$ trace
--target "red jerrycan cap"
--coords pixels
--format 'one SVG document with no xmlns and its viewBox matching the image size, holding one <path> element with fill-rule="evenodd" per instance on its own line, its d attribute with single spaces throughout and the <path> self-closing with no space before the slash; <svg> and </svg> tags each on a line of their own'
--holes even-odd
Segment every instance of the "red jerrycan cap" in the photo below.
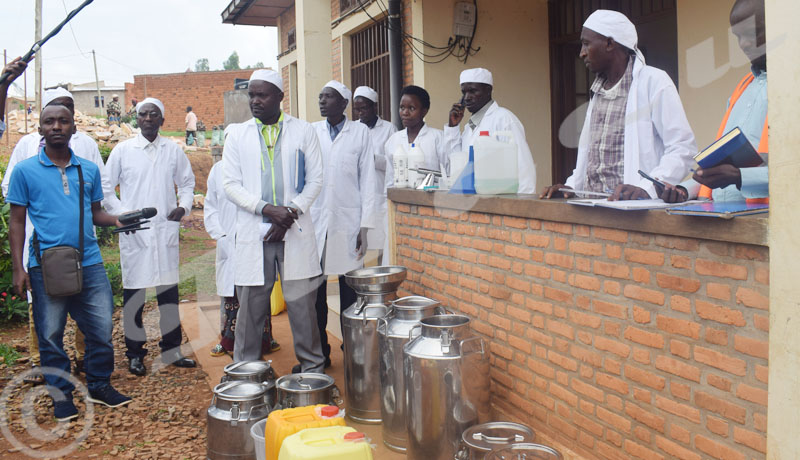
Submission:
<svg viewBox="0 0 800 460">
<path fill-rule="evenodd" d="M 336 406 L 329 405 L 321 408 L 321 415 L 324 417 L 333 417 L 339 414 L 339 408 Z"/>
<path fill-rule="evenodd" d="M 351 441 L 355 441 L 362 440 L 366 437 L 365 433 L 355 431 L 357 432 L 349 432 L 345 434 L 344 435 L 344 440 Z"/>
<path fill-rule="evenodd" d="M 479 136 L 489 136 L 489 131 L 480 131 L 479 134 Z"/>
</svg>

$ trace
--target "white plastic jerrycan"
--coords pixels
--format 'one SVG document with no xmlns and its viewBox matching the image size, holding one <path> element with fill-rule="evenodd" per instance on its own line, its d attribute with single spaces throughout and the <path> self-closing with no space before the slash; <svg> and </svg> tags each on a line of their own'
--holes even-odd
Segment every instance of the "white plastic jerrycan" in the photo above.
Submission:
<svg viewBox="0 0 800 460">
<path fill-rule="evenodd" d="M 491 134 L 487 131 L 481 131 L 474 143 L 474 167 L 475 189 L 477 193 L 490 195 L 501 194 L 516 194 L 518 190 L 518 157 L 517 146 L 514 140 L 512 131 L 499 131 Z"/>
</svg>

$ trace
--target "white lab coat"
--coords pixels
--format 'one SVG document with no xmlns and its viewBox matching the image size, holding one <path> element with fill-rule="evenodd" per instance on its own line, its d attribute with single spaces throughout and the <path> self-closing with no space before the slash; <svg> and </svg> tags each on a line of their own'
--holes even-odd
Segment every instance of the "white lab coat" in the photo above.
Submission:
<svg viewBox="0 0 800 460">
<path fill-rule="evenodd" d="M 230 297 L 234 295 L 235 241 L 237 206 L 228 199 L 223 186 L 223 164 L 219 162 L 212 167 L 207 180 L 207 192 L 204 203 L 204 225 L 207 232 L 216 242 L 216 281 L 217 295 L 224 297 Z"/>
<path fill-rule="evenodd" d="M 291 204 L 299 209 L 300 215 L 296 222 L 287 230 L 284 240 L 284 281 L 313 278 L 321 273 L 313 223 L 309 211 L 312 204 L 322 188 L 323 174 L 319 143 L 312 127 L 306 122 L 285 114 L 280 136 L 281 163 L 284 180 L 283 202 L 287 205 Z M 264 274 L 263 241 L 260 237 L 259 228 L 263 220 L 258 204 L 262 200 L 261 181 L 261 140 L 255 118 L 245 122 L 228 126 L 222 161 L 224 174 L 223 185 L 228 198 L 237 206 L 235 248 L 234 255 L 235 264 L 234 279 L 236 286 L 259 286 L 265 284 Z M 305 154 L 305 183 L 302 193 L 298 194 L 290 178 L 293 160 L 298 149 Z"/>
<path fill-rule="evenodd" d="M 5 174 L 2 180 L 2 191 L 4 196 L 7 195 L 12 172 L 16 164 L 31 157 L 38 155 L 40 142 L 42 136 L 37 133 L 31 133 L 22 137 L 17 143 L 13 151 L 8 163 Z M 77 132 L 71 137 L 69 145 L 76 156 L 89 160 L 98 166 L 103 184 L 107 183 L 107 178 L 103 161 L 96 142 L 90 137 L 82 132 Z M 29 242 L 32 235 L 33 229 L 30 219 L 26 217 L 26 233 L 23 252 L 23 262 L 26 269 L 29 259 L 27 255 L 29 250 Z"/>
<path fill-rule="evenodd" d="M 429 126 L 425 124 L 420 131 L 415 139 L 414 144 L 422 150 L 425 158 L 425 163 L 424 168 L 434 170 L 445 171 L 449 171 L 450 152 L 447 147 L 444 137 L 443 131 Z M 408 141 L 408 133 L 406 128 L 392 135 L 384 144 L 384 150 L 387 162 L 385 177 L 385 187 L 382 193 L 385 198 L 387 189 L 394 187 L 394 177 L 393 156 L 399 146 L 407 153 L 411 150 L 411 145 Z"/>
<path fill-rule="evenodd" d="M 124 289 L 135 289 L 176 284 L 179 280 L 179 233 L 180 223 L 166 220 L 169 213 L 178 206 L 184 207 L 187 217 L 191 212 L 195 179 L 189 160 L 178 144 L 166 138 L 159 136 L 154 140 L 155 154 L 152 160 L 145 148 L 150 142 L 140 134 L 134 138 L 121 142 L 111 152 L 106 167 L 108 178 L 104 204 L 110 213 L 118 214 L 152 206 L 157 209 L 157 215 L 149 219 L 148 229 L 130 234 L 120 234 L 120 256 Z M 114 189 L 118 184 L 120 188 L 120 199 L 114 193 Z M 179 192 L 176 200 L 175 186 Z"/>
<path fill-rule="evenodd" d="M 626 105 L 624 152 L 624 173 L 623 182 L 644 189 L 655 199 L 656 194 L 653 184 L 640 176 L 637 170 L 642 170 L 652 177 L 677 185 L 684 179 L 693 163 L 693 157 L 697 152 L 696 141 L 685 114 L 679 95 L 671 78 L 662 70 L 645 65 L 637 58 L 633 70 L 633 79 Z M 591 117 L 594 103 L 593 98 L 589 103 L 588 109 L 580 137 L 576 167 L 565 184 L 575 189 L 584 189 L 587 172 Z"/>
<path fill-rule="evenodd" d="M 375 171 L 372 144 L 368 128 L 361 123 L 347 120 L 335 140 L 331 141 L 326 119 L 313 123 L 320 143 L 325 174 L 322 192 L 311 208 L 318 248 L 320 252 L 318 261 L 322 262 L 322 253 L 326 243 L 324 267 L 325 275 L 339 275 L 363 266 L 363 258 L 359 258 L 356 249 L 356 242 L 360 228 L 374 228 L 373 222 L 376 199 Z"/>
<path fill-rule="evenodd" d="M 379 224 L 387 219 L 387 200 L 384 180 L 387 167 L 387 161 L 383 147 L 385 143 L 397 130 L 391 122 L 378 118 L 374 127 L 370 129 L 370 136 L 374 152 L 374 157 L 376 177 L 376 198 L 375 215 L 373 218 L 374 228 L 369 229 L 367 234 L 368 244 L 368 249 L 383 249 L 386 236 L 386 230 L 385 226 Z"/>
<path fill-rule="evenodd" d="M 524 127 L 516 116 L 509 110 L 499 106 L 496 101 L 493 101 L 474 132 L 467 122 L 462 133 L 459 132 L 459 126 L 451 127 L 445 125 L 444 134 L 448 153 L 463 151 L 467 152 L 478 136 L 480 131 L 489 131 L 490 135 L 499 131 L 511 131 L 518 148 L 518 174 L 519 180 L 518 193 L 529 194 L 535 193 L 536 187 L 536 171 L 530 149 L 526 140 Z"/>
</svg>

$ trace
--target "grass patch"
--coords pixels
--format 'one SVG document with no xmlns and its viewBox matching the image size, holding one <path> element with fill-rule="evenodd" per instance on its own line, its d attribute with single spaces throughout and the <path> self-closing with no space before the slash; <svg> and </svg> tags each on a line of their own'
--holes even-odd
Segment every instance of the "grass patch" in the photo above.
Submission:
<svg viewBox="0 0 800 460">
<path fill-rule="evenodd" d="M 172 137 L 185 137 L 187 132 L 183 131 L 172 131 L 160 130 L 159 133 L 161 136 Z M 212 132 L 209 130 L 202 132 L 205 136 L 205 138 L 210 140 L 212 137 Z"/>
<path fill-rule="evenodd" d="M 8 366 L 13 366 L 16 362 L 22 355 L 12 347 L 6 343 L 2 343 L 0 346 L 0 363 L 5 364 Z"/>
</svg>

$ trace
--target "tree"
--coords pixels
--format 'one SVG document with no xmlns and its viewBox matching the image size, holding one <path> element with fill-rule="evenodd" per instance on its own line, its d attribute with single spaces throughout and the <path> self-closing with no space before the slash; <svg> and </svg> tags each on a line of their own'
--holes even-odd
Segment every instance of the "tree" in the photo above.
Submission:
<svg viewBox="0 0 800 460">
<path fill-rule="evenodd" d="M 223 68 L 226 70 L 240 70 L 239 60 L 239 56 L 237 52 L 233 50 L 233 52 L 226 61 L 223 62 Z"/>
<path fill-rule="evenodd" d="M 203 59 L 198 59 L 195 64 L 195 70 L 196 72 L 200 72 L 209 71 L 210 69 L 209 64 L 209 60 L 206 58 L 201 58 Z"/>
<path fill-rule="evenodd" d="M 265 67 L 263 63 L 264 62 L 258 61 L 253 67 L 257 69 Z"/>
</svg>

